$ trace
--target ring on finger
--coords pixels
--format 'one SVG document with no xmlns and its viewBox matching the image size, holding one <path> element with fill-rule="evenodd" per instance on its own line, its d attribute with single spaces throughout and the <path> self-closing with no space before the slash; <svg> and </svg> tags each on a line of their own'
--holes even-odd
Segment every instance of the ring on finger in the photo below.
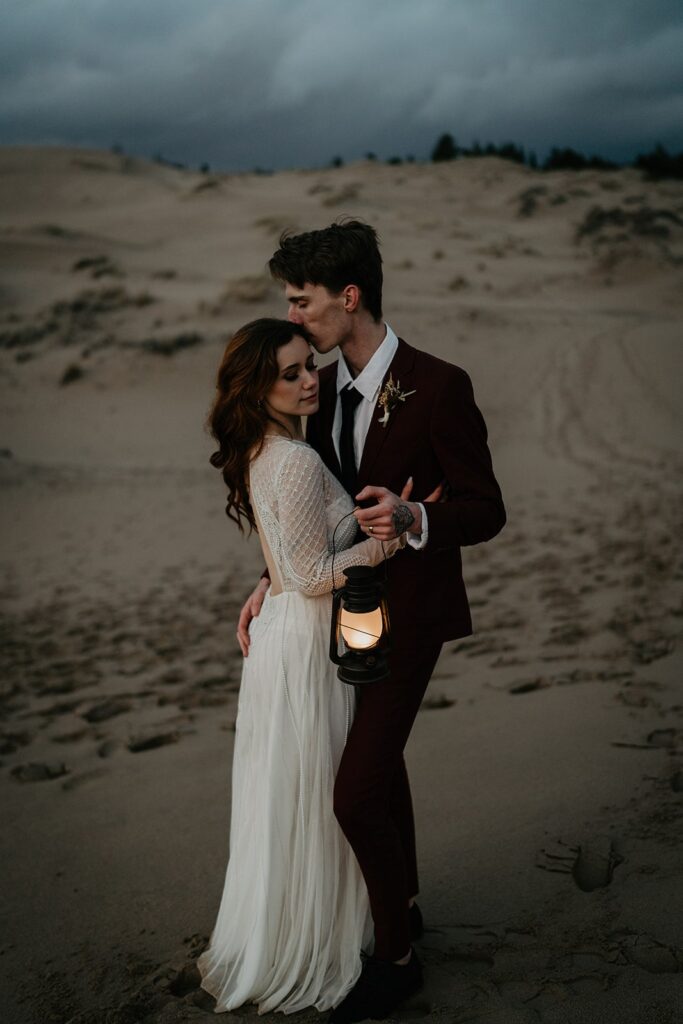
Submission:
<svg viewBox="0 0 683 1024">
<path fill-rule="evenodd" d="M 368 525 L 368 531 L 371 535 L 374 531 L 374 528 L 371 524 L 369 527 Z"/>
</svg>

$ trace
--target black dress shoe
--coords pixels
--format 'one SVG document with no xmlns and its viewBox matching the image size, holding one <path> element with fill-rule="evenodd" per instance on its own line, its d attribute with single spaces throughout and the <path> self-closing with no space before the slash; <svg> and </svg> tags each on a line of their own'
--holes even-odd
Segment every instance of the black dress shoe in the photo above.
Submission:
<svg viewBox="0 0 683 1024">
<path fill-rule="evenodd" d="M 412 942 L 417 940 L 423 935 L 424 929 L 422 914 L 417 904 L 413 903 L 409 908 L 410 937 Z"/>
<path fill-rule="evenodd" d="M 408 964 L 401 965 L 371 957 L 365 959 L 361 974 L 356 984 L 341 1003 L 333 1010 L 329 1018 L 330 1024 L 350 1024 L 367 1019 L 384 1019 L 398 1006 L 421 988 L 423 984 L 422 967 L 413 949 Z"/>
</svg>

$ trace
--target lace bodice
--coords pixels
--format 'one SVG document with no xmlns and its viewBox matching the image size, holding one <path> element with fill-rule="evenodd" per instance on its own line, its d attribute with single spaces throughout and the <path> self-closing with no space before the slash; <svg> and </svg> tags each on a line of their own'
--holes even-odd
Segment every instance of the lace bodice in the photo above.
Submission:
<svg viewBox="0 0 683 1024">
<path fill-rule="evenodd" d="M 251 503 L 279 573 L 284 591 L 297 590 L 311 596 L 327 593 L 344 583 L 343 570 L 352 565 L 377 565 L 385 556 L 381 543 L 371 537 L 355 545 L 356 519 L 349 514 L 354 506 L 353 501 L 308 443 L 268 434 L 260 452 L 250 464 L 249 482 Z M 387 557 L 403 544 L 399 540 L 384 545 Z M 332 576 L 332 545 L 334 535 L 334 582 Z"/>
</svg>

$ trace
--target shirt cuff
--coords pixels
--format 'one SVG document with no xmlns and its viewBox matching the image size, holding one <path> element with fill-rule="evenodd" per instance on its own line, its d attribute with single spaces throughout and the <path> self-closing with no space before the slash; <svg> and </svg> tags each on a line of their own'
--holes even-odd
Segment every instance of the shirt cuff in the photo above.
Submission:
<svg viewBox="0 0 683 1024">
<path fill-rule="evenodd" d="M 421 510 L 422 520 L 422 531 L 419 536 L 413 533 L 408 533 L 407 538 L 407 542 L 414 550 L 420 550 L 424 548 L 428 541 L 428 522 L 424 504 L 417 502 L 418 505 Z"/>
</svg>

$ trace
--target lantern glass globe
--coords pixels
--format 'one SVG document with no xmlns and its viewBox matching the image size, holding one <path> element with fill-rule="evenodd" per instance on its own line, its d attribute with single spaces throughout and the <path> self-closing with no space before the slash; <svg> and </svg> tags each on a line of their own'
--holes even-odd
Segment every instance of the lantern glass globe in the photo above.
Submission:
<svg viewBox="0 0 683 1024">
<path fill-rule="evenodd" d="M 359 613 L 350 612 L 342 607 L 341 613 L 340 626 L 342 637 L 347 648 L 351 650 L 368 650 L 377 644 L 381 636 L 383 628 L 383 622 L 381 609 L 377 608 L 369 612 Z"/>
</svg>

